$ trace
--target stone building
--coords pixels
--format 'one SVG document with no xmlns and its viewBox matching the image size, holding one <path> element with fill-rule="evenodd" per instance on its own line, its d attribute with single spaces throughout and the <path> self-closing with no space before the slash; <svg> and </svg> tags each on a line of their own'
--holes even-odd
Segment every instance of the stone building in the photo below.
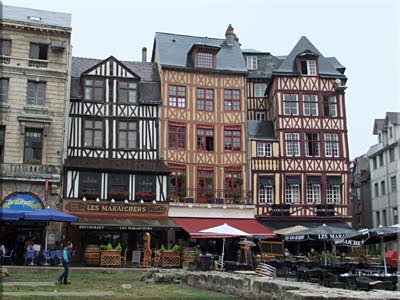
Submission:
<svg viewBox="0 0 400 300">
<path fill-rule="evenodd" d="M 64 148 L 65 125 L 67 96 L 69 92 L 69 76 L 71 56 L 71 14 L 53 12 L 2 5 L 0 75 L 1 86 L 0 101 L 0 147 L 1 165 L 0 174 L 2 206 L 27 211 L 48 207 L 60 209 L 61 181 L 62 166 L 65 155 Z M 44 233 L 43 226 L 28 224 L 24 226 L 9 226 L 6 231 L 9 239 L 24 238 L 34 238 L 44 242 Z M 54 233 L 50 231 L 50 242 L 57 238 L 58 230 Z"/>
<path fill-rule="evenodd" d="M 400 134 L 400 112 L 387 112 L 384 119 L 374 119 L 373 134 L 378 136 L 378 143 L 372 146 L 367 153 L 369 160 L 371 179 L 371 188 L 372 218 L 374 227 L 379 225 L 388 226 L 399 223 L 398 213 L 400 202 L 400 196 L 398 191 L 400 172 L 400 148 L 399 144 Z"/>
</svg>

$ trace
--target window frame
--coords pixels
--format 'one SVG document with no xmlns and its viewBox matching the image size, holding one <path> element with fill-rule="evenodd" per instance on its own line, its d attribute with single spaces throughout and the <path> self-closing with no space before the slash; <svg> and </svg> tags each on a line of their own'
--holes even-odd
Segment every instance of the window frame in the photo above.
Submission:
<svg viewBox="0 0 400 300">
<path fill-rule="evenodd" d="M 197 111 L 201 111 L 212 112 L 214 111 L 214 89 L 198 88 L 197 87 L 196 94 L 196 107 Z M 203 106 L 202 108 L 198 107 L 202 100 L 203 104 Z M 203 93 L 203 97 L 199 97 L 199 92 L 201 92 Z M 211 95 L 211 98 L 208 98 L 209 95 Z M 210 104 L 211 102 L 211 106 Z"/>
<path fill-rule="evenodd" d="M 196 52 L 196 60 L 195 58 L 196 64 L 196 68 L 209 69 L 215 69 L 216 61 L 215 62 L 216 58 L 215 51 L 202 49 L 197 49 Z M 209 56 L 211 56 L 211 61 L 210 60 Z"/>
<path fill-rule="evenodd" d="M 105 80 L 100 78 L 94 77 L 88 77 L 90 78 L 85 78 L 83 84 L 84 91 L 83 96 L 84 101 L 94 102 L 98 103 L 99 102 L 104 102 L 106 98 L 105 95 Z M 96 99 L 95 96 L 95 90 L 97 89 L 101 89 L 101 99 Z M 91 90 L 91 98 L 87 98 L 87 90 Z M 102 82 L 101 86 L 97 86 L 95 82 Z M 88 85 L 88 81 L 92 81 L 92 85 Z"/>
<path fill-rule="evenodd" d="M 323 116 L 326 117 L 338 117 L 338 103 L 337 96 L 335 95 L 323 95 L 322 99 L 323 103 Z M 334 114 L 331 114 L 333 110 L 334 108 Z M 334 99 L 334 101 L 331 100 Z"/>
<path fill-rule="evenodd" d="M 24 140 L 24 155 L 23 159 L 24 163 L 32 159 L 32 160 L 36 160 L 42 163 L 43 153 L 43 142 L 44 137 L 43 133 L 43 129 L 33 128 L 27 128 L 25 129 Z M 40 147 L 27 147 L 27 137 L 28 133 L 39 133 L 40 135 Z M 33 150 L 33 157 L 28 159 L 26 156 L 26 149 L 28 148 L 32 148 Z M 35 153 L 35 152 L 37 152 L 40 154 L 36 156 Z"/>
<path fill-rule="evenodd" d="M 5 142 L 6 128 L 5 126 L 4 126 L 0 126 L 0 163 L 3 163 L 4 161 Z"/>
<path fill-rule="evenodd" d="M 237 188 L 239 187 L 239 191 L 241 194 L 241 186 L 236 183 L 236 179 L 241 178 L 242 178 L 242 174 L 241 170 L 237 169 L 239 170 L 224 169 L 224 197 L 227 198 L 234 198 L 235 196 L 235 192 L 238 192 Z"/>
<path fill-rule="evenodd" d="M 317 76 L 318 74 L 318 66 L 317 59 L 301 59 L 299 63 L 300 69 L 300 73 L 301 75 L 310 76 Z M 306 65 L 307 73 L 304 73 L 303 66 L 304 62 Z M 315 72 L 310 72 L 313 70 Z"/>
<path fill-rule="evenodd" d="M 240 89 L 224 89 L 224 111 L 230 112 L 234 112 L 241 111 L 241 93 Z M 238 96 L 238 98 L 235 97 Z M 226 105 L 229 104 L 231 105 Z"/>
<path fill-rule="evenodd" d="M 79 198 L 83 196 L 86 198 L 89 198 L 86 196 L 82 195 L 83 193 L 83 187 L 85 175 L 91 176 L 96 180 L 96 184 L 92 183 L 91 187 L 95 185 L 97 186 L 91 189 L 85 188 L 85 190 L 92 190 L 97 192 L 99 199 L 101 196 L 101 187 L 102 173 L 96 172 L 92 172 L 80 171 L 79 174 L 79 181 L 78 196 Z"/>
<path fill-rule="evenodd" d="M 327 204 L 341 204 L 341 195 L 342 185 L 340 184 L 331 184 L 327 183 L 326 197 L 327 201 L 326 199 Z"/>
<path fill-rule="evenodd" d="M 36 60 L 48 61 L 49 44 L 40 43 L 36 43 L 32 42 L 30 43 L 29 54 L 29 59 Z M 37 46 L 38 48 L 38 54 L 36 58 L 33 51 L 33 50 L 32 46 Z M 45 51 L 45 57 L 47 58 L 40 58 L 42 50 L 43 51 Z M 44 47 L 47 49 L 42 49 L 40 48 Z"/>
<path fill-rule="evenodd" d="M 391 187 L 391 191 L 392 193 L 397 192 L 397 176 L 395 175 L 396 176 L 392 176 L 390 177 Z"/>
<path fill-rule="evenodd" d="M 129 192 L 130 175 L 125 173 L 109 173 L 107 177 L 107 199 L 113 199 L 109 197 L 109 193 L 113 191 L 114 190 L 120 192 Z M 116 200 L 122 200 L 129 199 L 129 193 L 128 196 L 124 199 L 117 199 L 113 198 Z"/>
<path fill-rule="evenodd" d="M 127 104 L 137 104 L 138 102 L 138 84 L 136 81 L 122 80 L 118 80 L 118 96 L 117 101 L 118 103 Z M 134 101 L 130 101 L 129 97 L 129 93 L 130 91 L 134 91 L 135 95 L 135 97 Z M 124 94 L 121 92 L 124 92 L 127 91 L 127 99 L 122 99 L 121 95 Z M 129 86 L 130 84 L 134 84 L 135 86 L 135 88 L 130 88 Z M 127 84 L 127 87 L 121 87 L 122 84 Z"/>
<path fill-rule="evenodd" d="M 380 182 L 381 194 L 382 195 L 386 195 L 386 185 L 385 180 L 383 180 Z"/>
<path fill-rule="evenodd" d="M 318 106 L 319 102 L 318 99 L 318 95 L 312 94 L 304 94 L 302 95 L 303 107 L 303 115 L 306 116 L 317 116 L 319 115 Z M 308 98 L 308 100 L 305 99 Z M 311 99 L 314 98 L 314 100 Z"/>
<path fill-rule="evenodd" d="M 395 161 L 395 148 L 390 148 L 389 151 L 389 161 L 390 163 Z"/>
<path fill-rule="evenodd" d="M 184 123 L 174 123 L 170 122 L 169 124 L 168 122 L 168 149 L 185 150 L 186 148 L 186 124 Z M 174 136 L 175 138 L 174 145 L 171 145 L 171 137 Z M 171 131 L 172 128 L 176 129 L 174 130 L 176 131 Z M 182 136 L 183 137 L 183 143 L 182 141 Z"/>
<path fill-rule="evenodd" d="M 379 183 L 377 182 L 375 183 L 374 184 L 374 193 L 375 197 L 379 197 Z"/>
<path fill-rule="evenodd" d="M 307 189 L 306 193 L 307 197 L 307 204 L 321 204 L 321 184 L 309 183 L 307 183 Z"/>
<path fill-rule="evenodd" d="M 213 180 L 211 184 L 208 184 L 205 179 L 209 177 L 214 178 L 214 171 L 212 168 L 208 169 L 210 168 L 197 167 L 196 171 L 197 185 L 197 197 L 199 201 L 200 202 L 204 202 L 208 192 L 210 192 L 214 193 L 214 186 L 215 180 Z"/>
<path fill-rule="evenodd" d="M 259 184 L 258 193 L 258 203 L 261 204 L 274 204 L 274 186 L 272 185 L 263 185 Z"/>
<path fill-rule="evenodd" d="M 184 165 L 170 165 L 168 166 L 171 171 L 171 172 L 168 177 L 169 187 L 169 192 L 168 190 L 169 197 L 179 197 L 181 192 L 186 192 L 186 182 L 185 182 L 181 185 L 180 186 L 179 175 L 184 174 L 186 178 L 186 166 Z M 174 184 L 171 184 L 172 178 L 174 182 Z"/>
<path fill-rule="evenodd" d="M 12 44 L 12 40 L 10 39 L 0 39 L 1 46 L 0 49 L 1 53 L 0 51 L 0 56 L 7 57 L 11 56 Z M 8 42 L 9 44 L 9 46 L 8 47 L 4 47 L 4 42 Z M 7 55 L 7 53 L 3 53 L 3 49 L 7 49 L 8 48 L 9 50 Z"/>
<path fill-rule="evenodd" d="M 246 57 L 246 66 L 248 70 L 257 70 L 258 68 L 258 61 L 257 56 L 253 55 L 250 55 Z"/>
<path fill-rule="evenodd" d="M 325 155 L 327 157 L 340 157 L 339 135 L 340 134 L 334 133 L 324 133 L 324 137 Z M 335 139 L 331 139 L 334 137 L 335 137 Z M 336 151 L 336 156 L 335 154 Z"/>
<path fill-rule="evenodd" d="M 288 184 L 286 181 L 285 184 L 285 203 L 288 204 L 300 204 L 301 202 L 301 193 L 300 184 Z"/>
<path fill-rule="evenodd" d="M 255 83 L 254 86 L 254 97 L 260 98 L 261 97 L 265 97 L 265 93 L 267 86 L 267 84 L 265 83 Z M 263 95 L 258 95 L 257 91 L 261 90 L 260 89 L 260 86 L 262 86 L 263 93 L 261 94 Z"/>
<path fill-rule="evenodd" d="M 138 121 L 118 120 L 117 123 L 117 149 L 126 150 L 135 150 L 139 149 L 139 123 Z M 129 143 L 129 132 L 133 131 L 129 129 L 129 125 L 131 124 L 135 124 L 135 128 L 136 127 L 134 131 L 135 135 L 135 146 L 130 148 Z M 120 136 L 121 133 L 125 133 L 127 146 L 125 147 L 121 147 L 120 142 L 121 139 Z M 121 129 L 121 123 L 126 123 L 127 125 L 126 129 Z"/>
<path fill-rule="evenodd" d="M 154 193 L 154 192 L 156 189 L 156 176 L 152 175 L 148 175 L 138 174 L 136 175 L 135 176 L 135 193 L 142 192 L 149 192 Z M 136 194 L 134 199 L 139 200 L 141 200 L 136 198 Z M 143 181 L 146 180 L 147 180 L 147 182 Z M 146 183 L 145 184 L 145 185 L 142 184 Z"/>
<path fill-rule="evenodd" d="M 282 94 L 283 108 L 283 114 L 286 115 L 298 116 L 299 114 L 299 95 L 297 94 Z M 287 95 L 288 96 L 290 97 L 287 99 L 285 99 Z M 292 99 L 295 98 L 295 100 Z M 295 109 L 295 114 L 294 112 Z"/>
<path fill-rule="evenodd" d="M 225 127 L 224 128 L 224 151 L 227 152 L 240 152 L 242 148 L 241 135 L 241 128 L 239 127 L 236 128 L 227 126 Z M 239 149 L 238 149 L 233 146 L 237 145 L 237 139 L 239 139 Z M 230 150 L 228 146 L 227 141 L 230 140 Z M 237 132 L 239 132 L 239 135 L 237 135 Z M 226 134 L 229 133 L 228 135 Z"/>
<path fill-rule="evenodd" d="M 300 133 L 296 132 L 288 132 L 290 133 L 285 133 L 285 153 L 287 157 L 298 157 L 301 155 L 300 144 Z M 294 138 L 295 135 L 298 138 Z"/>
<path fill-rule="evenodd" d="M 46 105 L 46 92 L 47 86 L 46 82 L 42 81 L 37 81 L 39 82 L 28 80 L 27 89 L 27 102 L 26 102 L 28 106 L 32 106 L 43 107 Z M 42 98 L 43 104 L 40 104 L 38 103 L 39 99 L 39 89 L 42 85 L 44 87 L 43 92 L 43 100 Z M 30 90 L 32 85 L 34 85 L 34 98 L 30 97 Z M 32 103 L 30 103 L 31 99 L 33 99 Z"/>
<path fill-rule="evenodd" d="M 105 139 L 104 132 L 104 121 L 100 119 L 96 118 L 95 119 L 92 118 L 88 119 L 84 119 L 83 122 L 82 146 L 82 147 L 87 148 L 93 148 L 100 149 L 104 148 Z M 101 146 L 95 146 L 95 140 L 96 140 L 95 136 L 97 131 L 101 131 Z M 88 130 L 92 131 L 91 135 L 91 145 L 86 145 L 86 141 L 87 131 L 90 131 Z M 86 127 L 86 122 L 92 122 L 93 126 L 94 127 Z M 96 128 L 96 122 L 100 122 L 101 124 L 101 130 L 100 128 Z"/>
<path fill-rule="evenodd" d="M 266 120 L 266 114 L 267 113 L 263 112 L 256 111 L 255 114 L 255 120 L 259 120 L 262 121 Z M 261 116 L 263 117 L 258 117 Z"/>
<path fill-rule="evenodd" d="M 1 90 L 0 99 L 0 105 L 8 103 L 9 89 L 9 78 L 0 78 L 0 92 Z M 4 82 L 6 82 L 5 88 L 4 90 L 3 83 Z"/>
<path fill-rule="evenodd" d="M 305 155 L 308 157 L 320 157 L 321 155 L 321 153 L 320 148 L 321 150 L 320 143 L 320 135 L 319 133 L 311 132 L 306 132 L 304 137 L 305 145 Z M 311 139 L 309 139 L 309 137 L 311 134 Z M 312 147 L 310 149 L 310 142 Z"/>
<path fill-rule="evenodd" d="M 210 152 L 214 152 L 215 145 L 214 142 L 215 138 L 214 137 L 214 128 L 213 126 L 201 125 L 197 125 L 196 128 L 196 139 L 197 151 Z M 212 137 L 212 150 L 207 150 L 207 138 L 210 138 L 208 137 Z M 202 144 L 199 138 L 203 138 L 204 140 Z M 202 133 L 199 131 L 203 131 Z"/>
<path fill-rule="evenodd" d="M 264 142 L 257 142 L 257 157 L 272 157 L 273 151 L 272 147 L 272 143 Z M 267 149 L 268 148 L 270 149 Z"/>
<path fill-rule="evenodd" d="M 186 109 L 186 97 L 187 95 L 186 86 L 180 85 L 169 84 L 168 87 L 168 107 L 176 108 L 181 109 Z M 175 93 L 172 93 L 173 89 L 175 89 Z M 183 95 L 179 93 L 183 90 Z M 173 100 L 171 103 L 171 99 Z"/>
</svg>

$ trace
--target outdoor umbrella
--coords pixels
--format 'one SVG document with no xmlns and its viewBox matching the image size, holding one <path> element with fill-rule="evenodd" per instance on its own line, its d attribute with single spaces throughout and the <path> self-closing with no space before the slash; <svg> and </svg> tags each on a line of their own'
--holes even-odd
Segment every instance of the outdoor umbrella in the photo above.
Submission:
<svg viewBox="0 0 400 300">
<path fill-rule="evenodd" d="M 284 228 L 277 230 L 274 231 L 275 234 L 286 235 L 294 233 L 308 229 L 309 228 L 299 225 L 295 225 L 297 226 L 293 226 L 285 228 Z"/>
<path fill-rule="evenodd" d="M 239 244 L 242 245 L 253 247 L 257 246 L 254 242 L 247 240 L 242 240 L 244 241 L 240 241 Z"/>
<path fill-rule="evenodd" d="M 23 218 L 24 217 L 24 213 L 23 212 L 11 209 L 10 208 L 0 207 L 0 220 L 5 221 L 17 221 Z"/>
<path fill-rule="evenodd" d="M 24 219 L 26 220 L 39 221 L 48 221 L 69 222 L 74 222 L 78 221 L 78 217 L 52 209 L 48 208 L 43 209 L 24 213 Z M 45 250 L 47 250 L 47 226 L 46 224 L 45 245 Z"/>
<path fill-rule="evenodd" d="M 252 235 L 240 230 L 225 223 L 222 225 L 202 230 L 199 232 L 203 235 L 201 236 L 197 236 L 195 237 L 212 238 L 223 238 L 223 242 L 222 253 L 221 263 L 223 263 L 224 256 L 225 240 L 226 238 L 237 237 L 241 236 L 244 237 L 251 237 Z"/>
</svg>

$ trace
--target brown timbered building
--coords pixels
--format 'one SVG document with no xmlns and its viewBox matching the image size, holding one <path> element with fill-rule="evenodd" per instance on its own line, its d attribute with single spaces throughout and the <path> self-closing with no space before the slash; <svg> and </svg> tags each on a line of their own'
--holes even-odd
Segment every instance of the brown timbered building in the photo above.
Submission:
<svg viewBox="0 0 400 300">
<path fill-rule="evenodd" d="M 251 176 L 253 191 L 253 200 L 256 205 L 256 215 L 273 228 L 282 228 L 305 221 L 311 227 L 311 222 L 322 223 L 333 222 L 342 223 L 351 221 L 349 197 L 349 166 L 345 103 L 345 84 L 347 79 L 344 73 L 345 69 L 335 57 L 325 58 L 306 37 L 302 37 L 288 56 L 270 58 L 274 63 L 262 66 L 265 70 L 259 70 L 259 74 L 269 74 L 266 92 L 266 122 L 257 128 L 273 128 L 274 134 L 268 129 L 264 137 L 256 136 L 261 131 L 249 126 L 251 169 Z M 248 104 L 249 118 L 252 119 L 253 99 L 249 93 Z M 255 54 L 245 52 L 243 56 L 248 57 Z M 257 140 L 264 139 L 264 146 Z M 276 136 L 279 146 L 273 141 Z M 248 87 L 252 80 L 248 80 Z M 265 151 L 266 147 L 271 150 Z"/>
</svg>

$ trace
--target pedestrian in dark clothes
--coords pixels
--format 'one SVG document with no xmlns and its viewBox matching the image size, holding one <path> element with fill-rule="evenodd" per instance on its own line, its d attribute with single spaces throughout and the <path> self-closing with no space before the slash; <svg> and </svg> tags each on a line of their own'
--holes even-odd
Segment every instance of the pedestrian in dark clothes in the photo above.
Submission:
<svg viewBox="0 0 400 300">
<path fill-rule="evenodd" d="M 62 262 L 64 269 L 64 271 L 58 279 L 57 279 L 59 283 L 68 284 L 70 284 L 70 282 L 68 282 L 68 279 L 69 265 L 71 261 L 71 256 L 70 252 L 72 251 L 73 246 L 72 242 L 68 241 L 66 247 L 64 247 L 62 257 Z"/>
</svg>

